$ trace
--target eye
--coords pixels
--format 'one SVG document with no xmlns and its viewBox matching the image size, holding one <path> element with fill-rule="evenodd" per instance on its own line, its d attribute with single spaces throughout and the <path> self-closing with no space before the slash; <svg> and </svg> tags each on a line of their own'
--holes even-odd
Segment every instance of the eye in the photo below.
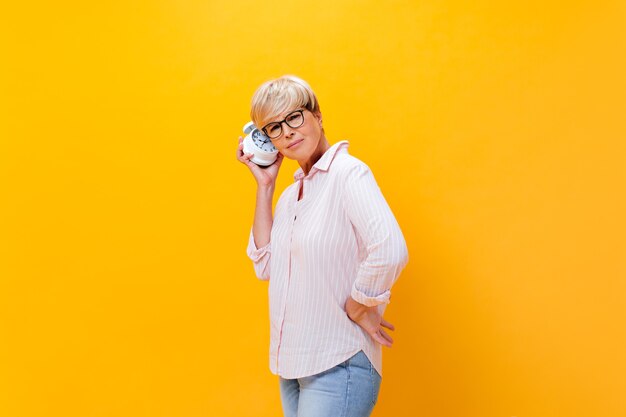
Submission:
<svg viewBox="0 0 626 417">
<path fill-rule="evenodd" d="M 280 129 L 280 125 L 276 124 L 272 124 L 265 128 L 270 135 L 278 133 Z"/>
<path fill-rule="evenodd" d="M 300 118 L 300 114 L 299 112 L 295 112 L 287 116 L 287 121 L 292 122 Z"/>
</svg>

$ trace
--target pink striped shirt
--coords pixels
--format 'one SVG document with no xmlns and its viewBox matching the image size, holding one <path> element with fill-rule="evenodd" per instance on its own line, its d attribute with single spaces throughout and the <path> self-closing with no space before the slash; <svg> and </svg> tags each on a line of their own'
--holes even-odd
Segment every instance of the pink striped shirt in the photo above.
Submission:
<svg viewBox="0 0 626 417">
<path fill-rule="evenodd" d="M 261 248 L 256 248 L 252 229 L 250 233 L 247 254 L 253 262 L 255 272 L 258 278 L 269 281 L 270 337 L 270 371 L 287 379 L 309 376 L 322 372 L 346 360 L 362 349 L 382 377 L 382 346 L 376 342 L 359 326 L 348 318 L 343 305 L 350 295 L 359 303 L 369 306 L 377 305 L 382 314 L 389 300 L 391 287 L 408 261 L 408 253 L 404 237 L 368 166 L 347 152 L 348 142 L 343 140 L 331 146 L 313 166 L 306 177 L 300 167 L 294 175 L 295 182 L 286 188 L 279 198 L 275 210 L 270 242 Z M 298 201 L 299 187 L 303 187 L 302 199 Z"/>
</svg>

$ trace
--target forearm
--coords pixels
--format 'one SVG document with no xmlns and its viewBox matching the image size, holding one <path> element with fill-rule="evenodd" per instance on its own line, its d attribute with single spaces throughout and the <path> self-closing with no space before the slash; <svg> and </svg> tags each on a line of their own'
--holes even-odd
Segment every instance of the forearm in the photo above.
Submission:
<svg viewBox="0 0 626 417">
<path fill-rule="evenodd" d="M 253 228 L 254 239 L 256 247 L 260 248 L 268 244 L 270 240 L 271 229 L 273 224 L 272 207 L 272 203 L 275 186 L 273 185 L 263 186 L 259 185 L 257 189 L 256 200 Z"/>
<path fill-rule="evenodd" d="M 358 165 L 347 179 L 344 197 L 344 205 L 349 217 L 357 232 L 361 237 L 367 250 L 367 257 L 360 263 L 350 296 L 359 303 L 370 307 L 389 302 L 390 294 L 390 289 L 408 261 L 408 252 L 404 238 L 396 219 L 377 185 L 372 173 L 366 165 Z"/>
</svg>

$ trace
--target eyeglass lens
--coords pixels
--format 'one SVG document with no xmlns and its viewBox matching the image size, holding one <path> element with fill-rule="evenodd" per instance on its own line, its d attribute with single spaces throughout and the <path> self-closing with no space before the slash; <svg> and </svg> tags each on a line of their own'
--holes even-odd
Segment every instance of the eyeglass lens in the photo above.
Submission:
<svg viewBox="0 0 626 417">
<path fill-rule="evenodd" d="M 289 127 L 294 128 L 300 127 L 304 123 L 304 118 L 302 110 L 297 110 L 289 114 L 288 114 L 284 121 Z M 274 122 L 267 125 L 264 130 L 265 130 L 269 137 L 273 139 L 279 137 L 282 133 L 282 122 Z"/>
</svg>

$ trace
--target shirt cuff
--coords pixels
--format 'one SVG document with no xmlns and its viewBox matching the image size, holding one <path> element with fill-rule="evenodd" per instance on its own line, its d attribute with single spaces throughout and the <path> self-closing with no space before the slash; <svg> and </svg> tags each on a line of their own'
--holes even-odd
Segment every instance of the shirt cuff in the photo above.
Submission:
<svg viewBox="0 0 626 417">
<path fill-rule="evenodd" d="M 247 248 L 247 254 L 250 259 L 254 262 L 258 262 L 266 253 L 270 252 L 270 246 L 271 242 L 260 248 L 257 248 L 254 239 L 253 231 L 251 230 L 249 237 L 249 240 Z"/>
<path fill-rule="evenodd" d="M 352 285 L 351 296 L 352 298 L 359 303 L 369 307 L 376 306 L 382 304 L 390 304 L 390 290 L 387 290 L 381 294 L 377 296 L 369 296 L 362 292 L 363 291 L 357 290 L 356 283 Z"/>
</svg>

